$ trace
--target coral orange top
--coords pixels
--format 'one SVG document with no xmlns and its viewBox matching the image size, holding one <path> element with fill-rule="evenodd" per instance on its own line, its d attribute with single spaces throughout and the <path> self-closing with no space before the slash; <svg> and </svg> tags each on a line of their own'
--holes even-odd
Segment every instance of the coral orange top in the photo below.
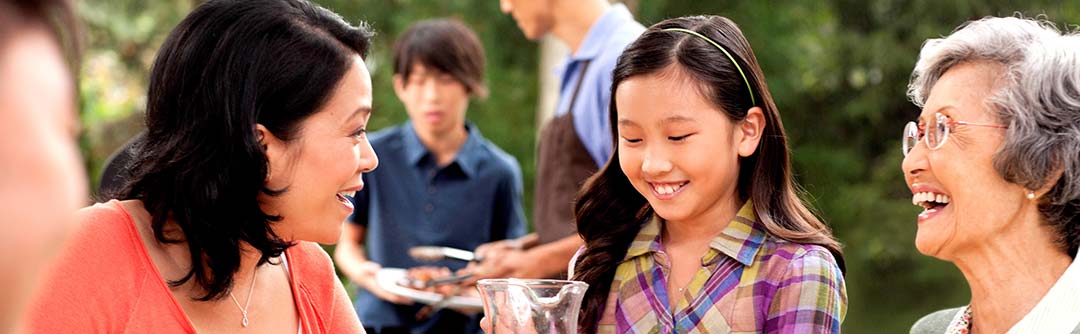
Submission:
<svg viewBox="0 0 1080 334">
<path fill-rule="evenodd" d="M 26 327 L 31 333 L 195 333 L 195 329 L 155 267 L 142 241 L 133 219 L 117 200 L 79 210 L 77 226 L 50 270 L 27 314 Z M 364 333 L 363 329 L 327 254 L 315 243 L 301 242 L 285 252 L 293 294 L 302 333 Z"/>
</svg>

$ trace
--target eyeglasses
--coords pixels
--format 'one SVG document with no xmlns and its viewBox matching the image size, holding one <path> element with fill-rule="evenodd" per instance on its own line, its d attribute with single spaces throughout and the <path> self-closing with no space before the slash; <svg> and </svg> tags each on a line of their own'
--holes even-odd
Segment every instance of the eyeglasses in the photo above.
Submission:
<svg viewBox="0 0 1080 334">
<path fill-rule="evenodd" d="M 925 143 L 930 150 L 935 150 L 941 147 L 946 142 L 953 127 L 961 125 L 970 126 L 976 126 L 1003 129 L 1009 128 L 1006 126 L 991 124 L 980 124 L 961 121 L 955 121 L 939 112 L 934 115 L 930 120 L 930 122 L 923 127 L 913 121 L 907 123 L 904 129 L 903 142 L 903 154 L 906 156 L 910 153 L 921 139 L 925 138 Z"/>
</svg>

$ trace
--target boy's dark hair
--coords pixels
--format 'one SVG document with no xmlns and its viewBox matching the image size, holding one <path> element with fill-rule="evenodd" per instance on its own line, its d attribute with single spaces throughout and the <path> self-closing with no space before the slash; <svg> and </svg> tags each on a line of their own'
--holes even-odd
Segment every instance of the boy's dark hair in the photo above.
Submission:
<svg viewBox="0 0 1080 334">
<path fill-rule="evenodd" d="M 481 42 L 474 32 L 458 20 L 452 19 L 434 19 L 421 21 L 410 26 L 396 41 L 393 47 L 393 62 L 394 74 L 402 77 L 403 81 L 407 82 L 411 74 L 413 64 L 419 64 L 430 69 L 434 69 L 450 75 L 463 84 L 470 95 L 481 99 L 487 97 L 487 89 L 484 83 L 484 72 L 485 54 Z"/>
<path fill-rule="evenodd" d="M 240 241 L 250 244 L 261 255 L 260 266 L 293 245 L 272 232 L 271 224 L 283 218 L 264 211 L 257 200 L 260 193 L 274 196 L 289 190 L 265 188 L 269 162 L 256 134 L 256 124 L 263 125 L 276 137 L 286 141 L 296 140 L 301 123 L 323 107 L 356 58 L 367 56 L 372 34 L 365 25 L 351 26 L 336 14 L 304 0 L 211 0 L 194 9 L 168 36 L 157 55 L 151 70 L 146 113 L 147 132 L 130 165 L 131 179 L 114 198 L 141 200 L 152 218 L 151 222 L 156 240 L 163 243 L 186 243 L 192 263 L 187 275 L 169 283 L 175 287 L 192 279 L 206 294 L 196 299 L 205 301 L 224 297 L 230 290 L 241 259 Z M 183 234 L 180 241 L 164 234 L 163 228 L 170 219 L 179 226 Z"/>
</svg>

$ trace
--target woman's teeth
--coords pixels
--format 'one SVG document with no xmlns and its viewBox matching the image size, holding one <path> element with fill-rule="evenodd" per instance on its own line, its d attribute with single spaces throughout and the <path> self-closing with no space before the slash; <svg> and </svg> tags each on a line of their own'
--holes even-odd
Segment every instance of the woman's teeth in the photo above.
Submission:
<svg viewBox="0 0 1080 334">
<path fill-rule="evenodd" d="M 935 193 L 931 192 L 920 192 L 913 194 L 912 201 L 913 205 L 920 206 L 929 209 L 939 204 L 947 204 L 952 200 L 948 195 Z"/>
</svg>

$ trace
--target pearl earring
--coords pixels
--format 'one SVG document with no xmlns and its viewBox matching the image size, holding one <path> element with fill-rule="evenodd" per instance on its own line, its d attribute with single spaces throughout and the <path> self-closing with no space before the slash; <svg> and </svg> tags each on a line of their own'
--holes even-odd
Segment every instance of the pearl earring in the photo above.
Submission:
<svg viewBox="0 0 1080 334">
<path fill-rule="evenodd" d="M 1026 195 L 1027 199 L 1032 200 L 1033 200 L 1037 197 L 1036 196 L 1034 192 L 1029 190 Z"/>
</svg>

